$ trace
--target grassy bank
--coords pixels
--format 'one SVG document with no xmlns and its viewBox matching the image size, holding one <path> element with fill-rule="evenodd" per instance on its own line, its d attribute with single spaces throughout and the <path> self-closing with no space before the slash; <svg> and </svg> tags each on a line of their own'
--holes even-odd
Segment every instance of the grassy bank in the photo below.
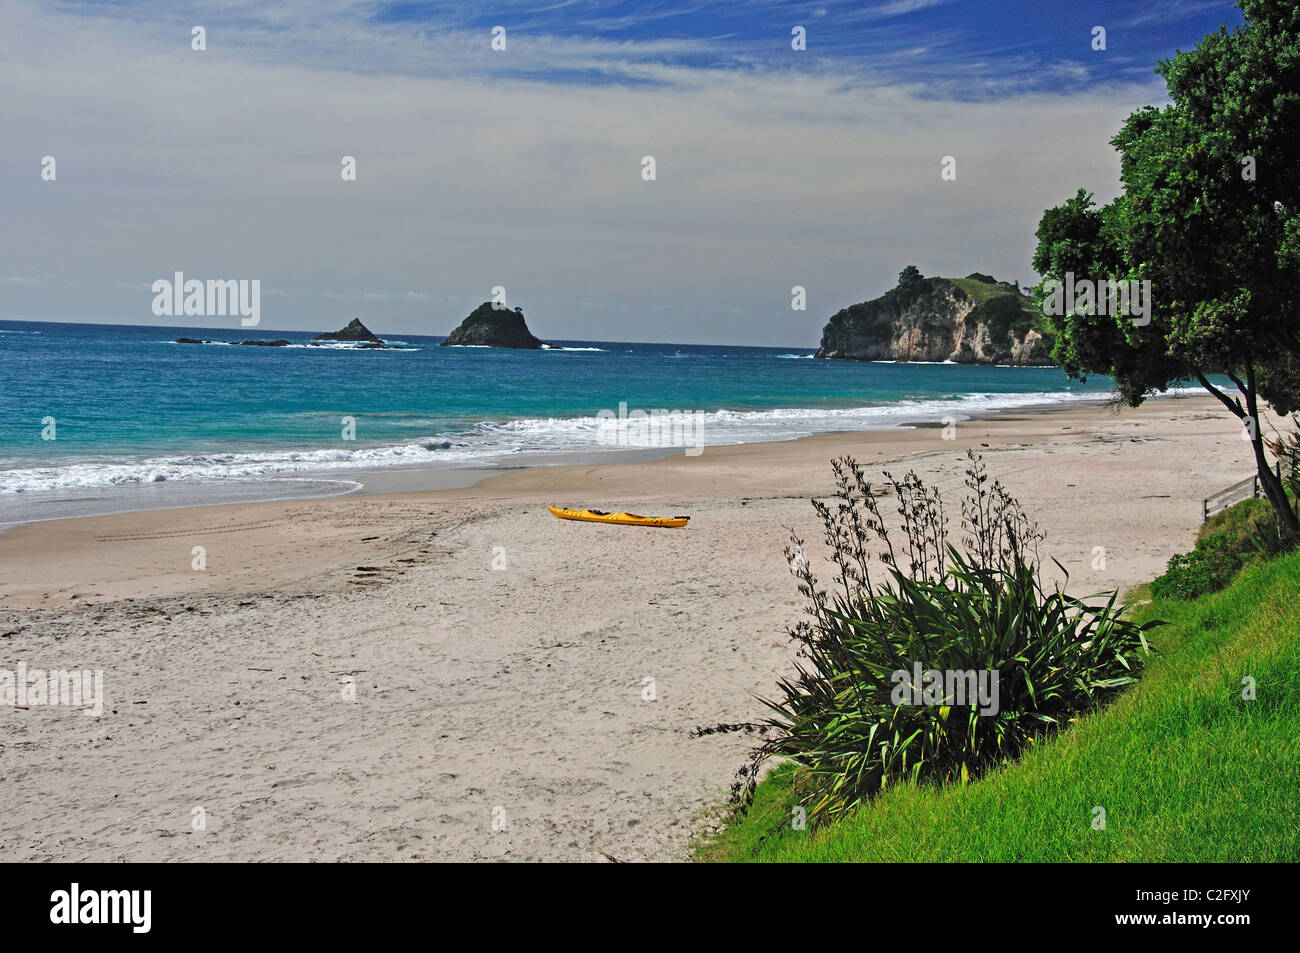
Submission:
<svg viewBox="0 0 1300 953">
<path fill-rule="evenodd" d="M 1192 601 L 1157 600 L 1138 609 L 1141 618 L 1159 617 L 1171 623 L 1148 634 L 1156 653 L 1142 679 L 1106 708 L 1087 717 L 1018 761 L 974 783 L 937 788 L 904 784 L 891 788 L 869 805 L 818 831 L 793 830 L 788 789 L 779 769 L 758 787 L 754 807 L 743 820 L 697 851 L 697 859 L 711 861 L 1300 861 L 1300 552 L 1247 568 L 1228 588 Z M 1255 679 L 1257 700 L 1243 701 L 1243 677 Z M 1105 808 L 1105 830 L 1094 829 L 1095 807 Z"/>
</svg>

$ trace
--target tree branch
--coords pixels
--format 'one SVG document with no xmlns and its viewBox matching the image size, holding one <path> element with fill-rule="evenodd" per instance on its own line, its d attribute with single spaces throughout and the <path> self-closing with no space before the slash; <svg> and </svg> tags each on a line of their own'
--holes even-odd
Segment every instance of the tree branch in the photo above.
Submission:
<svg viewBox="0 0 1300 953">
<path fill-rule="evenodd" d="M 1240 419 L 1244 419 L 1247 415 L 1238 402 L 1213 385 L 1201 371 L 1194 369 L 1194 373 L 1200 384 L 1227 407 L 1230 411 Z"/>
</svg>

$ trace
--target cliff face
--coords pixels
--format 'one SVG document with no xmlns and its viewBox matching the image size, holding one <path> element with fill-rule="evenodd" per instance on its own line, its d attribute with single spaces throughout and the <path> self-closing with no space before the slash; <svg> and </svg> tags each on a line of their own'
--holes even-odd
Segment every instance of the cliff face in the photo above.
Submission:
<svg viewBox="0 0 1300 953">
<path fill-rule="evenodd" d="M 485 302 L 477 308 L 442 342 L 440 346 L 486 346 L 521 349 L 540 349 L 543 343 L 528 330 L 521 309 L 493 309 L 491 302 Z"/>
<path fill-rule="evenodd" d="M 816 357 L 837 359 L 915 361 L 1052 366 L 1051 341 L 1045 337 L 1031 300 L 1011 285 L 998 283 L 988 276 L 974 275 L 967 279 L 916 278 L 873 300 L 846 308 L 832 317 L 824 329 Z"/>
</svg>

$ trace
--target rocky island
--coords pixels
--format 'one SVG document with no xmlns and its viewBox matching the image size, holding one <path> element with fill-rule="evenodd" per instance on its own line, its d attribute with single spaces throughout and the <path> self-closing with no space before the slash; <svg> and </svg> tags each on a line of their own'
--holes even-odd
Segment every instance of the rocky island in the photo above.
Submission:
<svg viewBox="0 0 1300 953">
<path fill-rule="evenodd" d="M 358 344 L 360 349 L 403 349 L 403 345 L 387 344 L 364 326 L 359 319 L 353 319 L 348 325 L 338 332 L 326 332 L 314 336 L 309 343 L 313 346 L 321 346 L 323 342 L 345 342 Z M 182 337 L 175 339 L 175 343 L 190 344 L 204 344 L 227 343 L 239 346 L 280 347 L 290 346 L 292 342 L 285 339 L 266 340 L 256 339 L 228 342 L 221 342 L 208 339 Z"/>
<path fill-rule="evenodd" d="M 528 330 L 521 309 L 494 308 L 492 302 L 484 302 L 460 323 L 439 346 L 484 346 L 520 349 L 540 349 L 544 344 Z"/>
<path fill-rule="evenodd" d="M 358 319 L 354 318 L 349 324 L 339 331 L 335 332 L 327 332 L 316 335 L 311 339 L 312 343 L 323 342 L 341 342 L 358 343 L 368 347 L 384 347 L 385 343 L 382 339 L 375 335 Z"/>
<path fill-rule="evenodd" d="M 825 325 L 816 357 L 833 359 L 935 362 L 1053 366 L 1051 351 L 1053 342 L 1031 298 L 1014 285 L 977 272 L 961 279 L 922 276 L 916 266 L 909 266 L 900 274 L 899 285 L 878 298 L 842 309 Z"/>
</svg>

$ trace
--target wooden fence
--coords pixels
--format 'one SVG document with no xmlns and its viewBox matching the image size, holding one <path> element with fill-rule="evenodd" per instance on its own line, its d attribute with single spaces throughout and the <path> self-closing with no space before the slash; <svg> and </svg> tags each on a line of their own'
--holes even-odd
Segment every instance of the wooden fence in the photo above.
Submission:
<svg viewBox="0 0 1300 953">
<path fill-rule="evenodd" d="M 1219 491 L 1204 499 L 1202 504 L 1203 522 L 1216 513 L 1242 500 L 1259 497 L 1263 493 L 1257 473 L 1251 477 Z M 1275 465 L 1275 471 L 1279 479 L 1290 473 L 1290 468 L 1283 468 L 1280 462 Z"/>
</svg>

